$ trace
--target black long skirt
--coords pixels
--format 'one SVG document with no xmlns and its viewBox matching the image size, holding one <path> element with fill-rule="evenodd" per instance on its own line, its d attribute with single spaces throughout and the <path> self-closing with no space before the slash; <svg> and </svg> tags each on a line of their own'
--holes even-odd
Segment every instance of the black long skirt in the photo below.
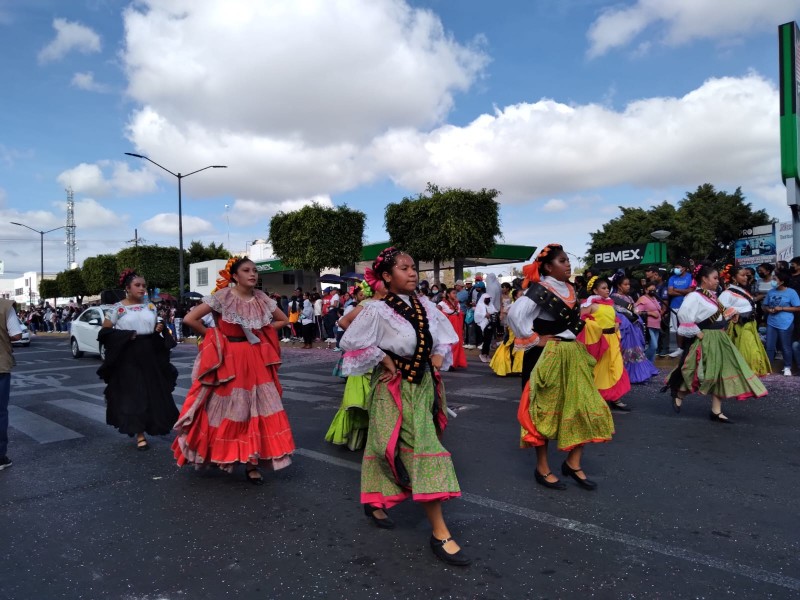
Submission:
<svg viewBox="0 0 800 600">
<path fill-rule="evenodd" d="M 142 335 L 128 341 L 123 345 L 110 373 L 105 391 L 105 395 L 107 406 L 106 421 L 121 432 L 132 436 L 142 432 L 152 435 L 164 435 L 170 432 L 178 417 L 179 413 L 172 396 L 176 381 L 176 372 L 169 361 L 169 353 L 165 351 L 155 335 Z"/>
</svg>

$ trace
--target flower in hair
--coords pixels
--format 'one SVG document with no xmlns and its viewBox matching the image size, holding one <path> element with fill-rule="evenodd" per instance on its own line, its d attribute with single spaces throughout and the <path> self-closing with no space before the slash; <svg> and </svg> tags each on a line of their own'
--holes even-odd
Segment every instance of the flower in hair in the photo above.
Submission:
<svg viewBox="0 0 800 600">
<path fill-rule="evenodd" d="M 593 289 L 599 278 L 599 276 L 594 276 L 588 281 L 587 286 L 587 291 L 591 291 Z"/>
<path fill-rule="evenodd" d="M 234 263 L 235 263 L 242 257 L 234 257 L 229 258 L 224 268 L 218 272 L 219 276 L 216 281 L 216 285 L 214 289 L 211 293 L 215 293 L 220 290 L 229 287 L 232 280 L 230 270 Z"/>
<path fill-rule="evenodd" d="M 125 281 L 130 277 L 134 277 L 138 274 L 131 268 L 126 268 L 128 269 L 124 269 L 120 275 L 119 282 L 120 287 L 125 287 Z"/>
</svg>

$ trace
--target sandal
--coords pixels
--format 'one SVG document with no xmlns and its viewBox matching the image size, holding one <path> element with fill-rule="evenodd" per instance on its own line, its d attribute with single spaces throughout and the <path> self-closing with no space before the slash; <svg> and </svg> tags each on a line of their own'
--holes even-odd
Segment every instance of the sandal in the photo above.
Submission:
<svg viewBox="0 0 800 600">
<path fill-rule="evenodd" d="M 150 449 L 149 443 L 145 437 L 142 437 L 137 439 L 136 446 L 138 451 L 146 451 Z"/>
</svg>

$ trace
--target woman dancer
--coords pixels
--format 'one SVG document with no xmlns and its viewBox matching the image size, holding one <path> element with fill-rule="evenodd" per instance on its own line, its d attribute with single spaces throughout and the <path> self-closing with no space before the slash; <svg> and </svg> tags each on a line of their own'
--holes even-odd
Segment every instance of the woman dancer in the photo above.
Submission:
<svg viewBox="0 0 800 600">
<path fill-rule="evenodd" d="M 113 305 L 102 325 L 97 341 L 105 348 L 105 358 L 97 374 L 107 383 L 105 390 L 107 423 L 130 437 L 136 436 L 136 448 L 144 452 L 150 448 L 145 435 L 164 435 L 168 433 L 178 414 L 172 395 L 177 379 L 177 371 L 170 363 L 170 349 L 176 345 L 168 330 L 164 336 L 164 324 L 158 320 L 154 304 L 144 302 L 147 291 L 145 279 L 131 269 L 127 269 L 120 275 L 120 286 L 125 290 L 126 298 Z"/>
<path fill-rule="evenodd" d="M 436 556 L 449 564 L 461 566 L 471 563 L 451 536 L 442 514 L 441 502 L 461 495 L 451 456 L 441 444 L 439 438 L 447 423 L 446 403 L 439 370 L 449 368 L 452 357 L 451 346 L 459 339 L 446 317 L 426 298 L 416 296 L 417 276 L 413 258 L 394 248 L 386 248 L 378 255 L 372 267 L 387 287 L 388 293 L 384 301 L 368 303 L 346 330 L 341 342 L 346 354 L 343 368 L 348 375 L 361 374 L 373 369 L 369 410 L 369 430 L 362 464 L 361 497 L 365 513 L 379 527 L 391 529 L 394 525 L 385 511 L 410 496 L 422 504 L 433 529 L 429 544 Z"/>
<path fill-rule="evenodd" d="M 370 391 L 371 371 L 361 375 L 349 375 L 347 379 L 341 404 L 325 436 L 325 440 L 336 445 L 345 445 L 352 451 L 361 450 L 365 445 L 368 426 L 367 403 Z M 367 303 L 382 299 L 385 295 L 383 283 L 378 281 L 374 276 L 372 269 L 368 268 L 365 274 L 365 280 L 359 285 L 356 296 L 360 298 L 359 304 L 339 319 L 339 327 L 346 331 L 352 321 L 362 310 Z"/>
<path fill-rule="evenodd" d="M 712 396 L 710 419 L 716 422 L 730 424 L 731 420 L 723 414 L 721 402 L 723 398 L 735 398 L 739 400 L 767 395 L 767 391 L 758 377 L 750 368 L 725 331 L 730 321 L 736 319 L 737 313 L 735 308 L 726 308 L 717 301 L 716 292 L 719 281 L 718 272 L 712 266 L 701 264 L 695 268 L 694 278 L 698 285 L 697 289 L 686 296 L 678 313 L 679 333 L 690 346 L 682 355 L 680 363 L 671 373 L 663 390 L 671 389 L 673 410 L 679 413 L 685 397 L 694 391 Z"/>
<path fill-rule="evenodd" d="M 547 455 L 548 440 L 555 439 L 559 449 L 569 453 L 561 467 L 561 474 L 572 477 L 583 489 L 594 490 L 598 485 L 587 478 L 581 467 L 583 447 L 587 443 L 609 441 L 614 433 L 613 419 L 607 406 L 595 387 L 593 371 L 595 360 L 583 345 L 575 342 L 576 336 L 583 326 L 575 291 L 568 280 L 571 273 L 570 260 L 560 244 L 550 244 L 541 250 L 534 262 L 523 269 L 525 294 L 513 303 L 508 314 L 508 323 L 515 335 L 517 348 L 524 350 L 522 378 L 523 390 L 517 417 L 522 427 L 521 447 L 535 447 L 537 457 L 536 482 L 548 488 L 562 490 L 567 488 L 550 470 Z"/>
<path fill-rule="evenodd" d="M 645 341 L 643 332 L 644 326 L 635 308 L 633 298 L 629 295 L 631 286 L 630 279 L 622 273 L 617 273 L 613 280 L 614 289 L 611 295 L 615 310 L 620 316 L 620 342 L 624 366 L 631 384 L 643 383 L 656 375 L 660 372 L 645 355 L 644 347 Z"/>
<path fill-rule="evenodd" d="M 438 307 L 444 314 L 450 322 L 458 336 L 458 341 L 452 345 L 452 350 L 453 356 L 451 369 L 462 368 L 467 368 L 467 363 L 466 356 L 463 347 L 463 338 L 464 318 L 457 296 L 457 291 L 454 287 L 445 292 L 444 299 L 438 303 Z"/>
<path fill-rule="evenodd" d="M 749 279 L 749 271 L 745 268 L 729 264 L 725 266 L 720 274 L 720 278 L 730 286 L 718 296 L 720 304 L 727 308 L 735 308 L 738 314 L 737 319 L 730 321 L 727 330 L 731 340 L 754 373 L 760 377 L 767 375 L 771 372 L 770 362 L 759 334 L 756 322 L 756 304 L 752 295 L 747 291 Z"/>
<path fill-rule="evenodd" d="M 509 311 L 512 304 L 509 304 L 505 311 L 505 335 L 503 343 L 498 348 L 494 354 L 490 363 L 490 367 L 496 375 L 503 377 L 510 375 L 521 375 L 524 356 L 524 351 L 515 347 L 515 334 L 508 324 L 507 317 Z M 512 303 L 524 294 L 522 290 L 514 290 L 511 295 L 513 295 Z"/>
<path fill-rule="evenodd" d="M 597 389 L 612 409 L 627 412 L 631 408 L 620 400 L 630 389 L 630 381 L 622 359 L 619 329 L 620 320 L 614 309 L 614 302 L 610 298 L 610 288 L 607 280 L 594 276 L 587 282 L 587 290 L 590 295 L 581 305 L 581 318 L 585 320 L 586 325 L 578 336 L 578 340 L 585 345 L 588 351 L 597 361 L 594 367 L 594 379 Z"/>
<path fill-rule="evenodd" d="M 264 463 L 277 470 L 288 466 L 295 447 L 289 423 L 281 402 L 281 387 L 276 373 L 281 360 L 277 332 L 288 323 L 287 317 L 265 293 L 255 288 L 258 278 L 256 266 L 250 259 L 235 257 L 230 259 L 217 280 L 217 285 L 212 295 L 203 298 L 203 303 L 186 316 L 185 323 L 204 338 L 193 369 L 193 381 L 175 428 L 179 435 L 171 445 L 179 466 L 189 462 L 197 467 L 213 464 L 230 473 L 237 463 L 245 464 L 246 480 L 255 485 L 264 484 L 258 465 Z M 206 329 L 201 319 L 209 313 L 213 314 L 217 327 Z"/>
</svg>

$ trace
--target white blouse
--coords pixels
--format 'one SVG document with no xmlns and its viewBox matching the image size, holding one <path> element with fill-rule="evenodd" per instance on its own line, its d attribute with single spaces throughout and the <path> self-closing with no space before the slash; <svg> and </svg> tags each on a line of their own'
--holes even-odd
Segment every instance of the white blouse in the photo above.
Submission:
<svg viewBox="0 0 800 600">
<path fill-rule="evenodd" d="M 719 301 L 723 306 L 735 308 L 739 314 L 744 316 L 749 315 L 752 311 L 752 306 L 745 292 L 737 286 L 731 286 L 719 295 Z"/>
<path fill-rule="evenodd" d="M 706 320 L 719 311 L 717 302 L 698 292 L 692 292 L 684 297 L 684 300 L 678 312 L 678 335 L 685 337 L 695 337 L 701 331 L 697 324 Z M 716 321 L 724 320 L 720 314 Z"/>
<path fill-rule="evenodd" d="M 415 328 L 404 318 L 383 301 L 374 301 L 364 304 L 362 310 L 351 323 L 341 339 L 340 346 L 345 352 L 342 364 L 342 374 L 347 375 L 361 375 L 369 372 L 386 356 L 384 349 L 404 358 L 412 358 L 418 344 Z M 418 298 L 426 313 L 433 342 L 433 354 L 443 356 L 442 370 L 447 370 L 452 364 L 452 344 L 458 343 L 458 337 L 446 316 L 428 298 Z M 400 298 L 410 305 L 410 299 L 400 294 Z"/>
<path fill-rule="evenodd" d="M 521 340 L 533 336 L 533 326 L 534 322 L 537 318 L 554 322 L 555 318 L 545 311 L 528 297 L 523 295 L 514 301 L 507 314 L 507 324 L 513 332 L 516 338 Z M 571 286 L 565 282 L 559 281 L 549 276 L 541 278 L 541 283 L 552 290 L 563 299 L 568 297 L 572 294 Z M 565 339 L 576 339 L 575 334 L 568 329 L 556 335 Z"/>
<path fill-rule="evenodd" d="M 115 329 L 131 331 L 136 331 L 136 334 L 145 335 L 154 333 L 157 315 L 155 306 L 151 303 L 145 304 L 125 305 L 121 303 L 117 303 L 111 309 L 108 316 L 108 320 L 114 325 Z"/>
</svg>

